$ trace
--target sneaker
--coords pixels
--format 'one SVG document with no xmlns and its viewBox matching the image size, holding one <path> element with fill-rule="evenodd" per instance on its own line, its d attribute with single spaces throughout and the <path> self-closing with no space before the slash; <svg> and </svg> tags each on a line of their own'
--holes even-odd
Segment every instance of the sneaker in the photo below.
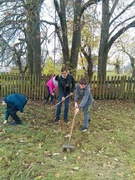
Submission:
<svg viewBox="0 0 135 180">
<path fill-rule="evenodd" d="M 87 121 L 90 122 L 92 120 L 90 119 Z"/>
<path fill-rule="evenodd" d="M 68 123 L 68 119 L 66 118 L 64 118 L 64 122 L 67 123 Z"/>
<path fill-rule="evenodd" d="M 55 118 L 54 122 L 58 122 L 59 120 L 59 118 Z"/>
<path fill-rule="evenodd" d="M 82 132 L 83 132 L 87 131 L 87 127 L 83 127 L 79 130 Z"/>
<path fill-rule="evenodd" d="M 21 123 L 12 122 L 11 125 L 14 126 L 21 125 Z"/>
</svg>

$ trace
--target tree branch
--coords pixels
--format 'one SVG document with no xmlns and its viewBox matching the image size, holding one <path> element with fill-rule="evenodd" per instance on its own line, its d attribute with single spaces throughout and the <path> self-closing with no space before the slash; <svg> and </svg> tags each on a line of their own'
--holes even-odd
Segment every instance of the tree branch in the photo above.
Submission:
<svg viewBox="0 0 135 180">
<path fill-rule="evenodd" d="M 115 26 L 113 30 L 112 28 L 112 30 L 109 34 L 109 36 L 114 32 L 116 28 L 117 28 L 124 23 L 134 18 L 135 18 L 135 16 L 133 16 L 131 17 L 127 19 L 126 19 L 120 23 L 116 26 Z"/>
<path fill-rule="evenodd" d="M 44 20 L 39 21 L 42 22 L 47 23 L 47 24 L 56 26 L 57 23 Z"/>
<path fill-rule="evenodd" d="M 124 10 L 120 12 L 110 23 L 110 26 L 117 18 L 118 20 L 118 16 L 119 17 L 129 8 L 135 3 L 135 0 L 127 6 L 125 7 L 127 8 L 123 9 Z"/>
<path fill-rule="evenodd" d="M 115 0 L 115 2 L 114 2 L 111 10 L 110 11 L 110 17 L 112 15 L 119 1 L 120 0 Z"/>
<path fill-rule="evenodd" d="M 81 9 L 81 12 L 80 17 L 83 13 L 87 8 L 88 7 L 93 4 L 95 4 L 101 1 L 102 0 L 90 0 L 88 1 L 83 5 Z"/>
<path fill-rule="evenodd" d="M 124 27 L 117 32 L 110 40 L 108 43 L 108 47 L 107 45 L 108 49 L 109 50 L 112 45 L 117 38 L 119 37 L 126 31 L 130 28 L 135 27 L 135 21 L 134 21 L 132 22 L 125 27 Z"/>
</svg>

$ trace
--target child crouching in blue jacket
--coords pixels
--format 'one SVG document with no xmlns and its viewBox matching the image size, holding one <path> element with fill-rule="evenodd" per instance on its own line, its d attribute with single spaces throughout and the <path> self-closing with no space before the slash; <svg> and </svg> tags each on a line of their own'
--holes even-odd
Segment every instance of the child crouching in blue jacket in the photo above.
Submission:
<svg viewBox="0 0 135 180">
<path fill-rule="evenodd" d="M 20 94 L 11 94 L 5 97 L 5 102 L 7 105 L 6 109 L 5 118 L 4 124 L 6 124 L 8 120 L 9 116 L 11 116 L 12 117 L 14 121 L 11 125 L 14 125 L 15 126 L 19 124 L 23 124 L 22 123 L 20 119 L 16 113 L 18 112 L 16 111 L 21 111 L 19 112 L 23 113 L 24 106 L 25 106 L 27 102 L 27 98 L 24 95 Z"/>
<path fill-rule="evenodd" d="M 89 120 L 90 122 L 90 108 L 92 105 L 93 101 L 93 97 L 91 93 L 90 86 L 87 82 L 88 81 L 84 78 L 81 78 L 79 81 L 79 83 L 77 85 L 74 99 L 75 103 L 75 114 L 77 114 L 81 108 L 83 111 L 84 118 L 83 123 L 83 125 L 81 129 L 82 133 L 84 131 L 87 131 L 88 125 Z M 77 102 L 80 98 L 81 100 L 80 104 L 77 103 Z"/>
</svg>

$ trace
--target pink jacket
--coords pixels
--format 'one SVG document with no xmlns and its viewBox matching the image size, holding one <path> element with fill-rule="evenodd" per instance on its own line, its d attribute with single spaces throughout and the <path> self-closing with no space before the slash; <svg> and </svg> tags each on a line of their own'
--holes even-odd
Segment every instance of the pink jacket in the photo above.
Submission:
<svg viewBox="0 0 135 180">
<path fill-rule="evenodd" d="M 50 93 L 51 94 L 57 89 L 58 85 L 54 84 L 53 78 L 56 76 L 52 76 L 51 79 L 45 84 L 49 87 Z"/>
</svg>

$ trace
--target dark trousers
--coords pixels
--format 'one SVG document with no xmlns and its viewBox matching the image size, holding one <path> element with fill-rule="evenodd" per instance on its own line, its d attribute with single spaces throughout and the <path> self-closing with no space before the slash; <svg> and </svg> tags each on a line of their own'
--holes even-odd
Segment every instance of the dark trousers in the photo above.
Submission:
<svg viewBox="0 0 135 180">
<path fill-rule="evenodd" d="M 21 124 L 21 121 L 17 114 L 16 114 L 18 110 L 16 108 L 7 106 L 7 112 L 13 119 L 17 124 Z"/>
<path fill-rule="evenodd" d="M 48 86 L 47 85 L 48 94 L 46 100 L 47 103 L 51 95 L 51 102 L 53 102 L 54 96 L 50 94 L 50 91 Z"/>
<path fill-rule="evenodd" d="M 70 97 L 69 97 L 66 99 L 65 100 L 63 103 L 65 104 L 64 111 L 64 119 L 68 117 L 68 111 L 69 107 Z M 56 117 L 57 118 L 58 118 L 59 120 L 61 112 L 62 103 L 61 103 L 57 106 Z M 62 94 L 59 93 L 58 97 L 58 101 L 59 103 L 62 99 Z"/>
</svg>

